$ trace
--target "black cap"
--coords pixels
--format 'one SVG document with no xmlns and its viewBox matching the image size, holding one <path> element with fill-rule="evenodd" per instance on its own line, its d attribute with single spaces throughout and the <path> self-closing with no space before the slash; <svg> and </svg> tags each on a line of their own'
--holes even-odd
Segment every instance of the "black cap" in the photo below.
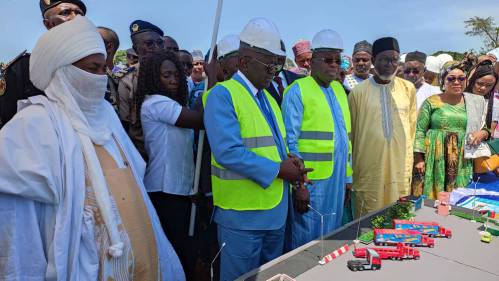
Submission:
<svg viewBox="0 0 499 281">
<path fill-rule="evenodd" d="M 130 30 L 131 36 L 144 32 L 150 31 L 158 33 L 160 36 L 164 36 L 164 32 L 158 27 L 153 24 L 146 21 L 138 20 L 134 20 L 130 25 Z"/>
<path fill-rule="evenodd" d="M 427 55 L 424 53 L 418 51 L 414 51 L 407 54 L 405 58 L 405 62 L 412 61 L 417 61 L 422 63 L 425 64 L 426 62 Z"/>
<path fill-rule="evenodd" d="M 353 54 L 355 54 L 358 52 L 366 52 L 372 55 L 372 46 L 368 41 L 364 40 L 355 44 L 354 47 Z"/>
<path fill-rule="evenodd" d="M 376 55 L 384 51 L 390 50 L 394 50 L 395 51 L 400 52 L 400 50 L 398 42 L 395 38 L 391 37 L 386 37 L 376 40 L 373 44 L 372 54 L 375 58 L 377 56 Z"/>
<path fill-rule="evenodd" d="M 60 4 L 65 3 L 69 3 L 77 5 L 82 10 L 84 15 L 85 15 L 87 10 L 85 5 L 82 1 L 76 0 L 57 1 L 45 0 L 40 0 L 39 4 L 42 15 L 43 17 L 45 13 L 45 12 L 50 9 Z"/>
</svg>

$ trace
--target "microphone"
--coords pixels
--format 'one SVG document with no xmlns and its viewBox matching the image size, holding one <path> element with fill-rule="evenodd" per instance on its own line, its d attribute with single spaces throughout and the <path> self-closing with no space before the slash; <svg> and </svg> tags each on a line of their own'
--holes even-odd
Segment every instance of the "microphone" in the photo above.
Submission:
<svg viewBox="0 0 499 281">
<path fill-rule="evenodd" d="M 210 267 L 210 271 L 211 281 L 215 280 L 212 278 L 214 278 L 213 265 L 216 260 L 220 254 L 222 250 L 226 245 L 226 244 L 224 241 L 221 247 L 212 261 Z"/>
</svg>

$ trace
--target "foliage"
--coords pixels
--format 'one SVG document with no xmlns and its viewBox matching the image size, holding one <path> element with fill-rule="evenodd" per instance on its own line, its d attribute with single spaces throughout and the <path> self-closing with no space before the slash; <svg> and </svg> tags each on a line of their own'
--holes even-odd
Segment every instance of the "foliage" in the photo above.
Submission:
<svg viewBox="0 0 499 281">
<path fill-rule="evenodd" d="M 115 55 L 114 59 L 114 63 L 115 65 L 120 64 L 126 65 L 127 61 L 126 56 L 126 50 L 118 50 Z"/>
<path fill-rule="evenodd" d="M 375 228 L 383 228 L 386 222 L 386 217 L 382 215 L 379 215 L 375 217 L 371 220 L 372 227 Z"/>
<path fill-rule="evenodd" d="M 373 231 L 369 231 L 364 233 L 360 236 L 359 236 L 358 240 L 365 244 L 367 244 L 371 243 L 374 239 L 374 233 Z"/>
<path fill-rule="evenodd" d="M 492 17 L 483 18 L 476 16 L 465 21 L 465 26 L 468 30 L 465 33 L 466 35 L 476 37 L 481 37 L 483 40 L 483 46 L 484 44 L 483 51 L 485 52 L 495 48 L 499 48 L 499 26 L 496 26 L 495 21 Z"/>
</svg>

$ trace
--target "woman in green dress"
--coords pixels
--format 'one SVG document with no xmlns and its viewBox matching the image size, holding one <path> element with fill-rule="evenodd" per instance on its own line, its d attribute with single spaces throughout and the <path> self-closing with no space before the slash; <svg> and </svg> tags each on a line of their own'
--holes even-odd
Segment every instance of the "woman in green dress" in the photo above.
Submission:
<svg viewBox="0 0 499 281">
<path fill-rule="evenodd" d="M 465 187 L 469 184 L 473 171 L 473 164 L 471 160 L 464 158 L 464 151 L 467 134 L 467 125 L 468 119 L 465 99 L 463 93 L 466 83 L 466 76 L 460 65 L 453 65 L 444 71 L 442 77 L 443 93 L 429 97 L 423 104 L 419 112 L 417 123 L 416 135 L 414 147 L 415 157 L 414 165 L 416 173 L 424 176 L 422 193 L 429 198 L 435 199 L 441 191 L 451 191 L 455 188 Z M 477 131 L 469 135 L 469 143 L 473 144 L 478 143 L 488 138 L 488 131 Z"/>
</svg>

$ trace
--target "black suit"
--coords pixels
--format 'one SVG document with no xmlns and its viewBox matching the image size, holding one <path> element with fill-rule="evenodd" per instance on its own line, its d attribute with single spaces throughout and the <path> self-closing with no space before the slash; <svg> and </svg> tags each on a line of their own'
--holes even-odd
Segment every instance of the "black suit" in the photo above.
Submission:
<svg viewBox="0 0 499 281">
<path fill-rule="evenodd" d="M 297 74 L 293 72 L 286 70 L 282 70 L 288 86 L 292 84 L 295 80 L 305 77 L 305 76 Z M 272 83 L 266 90 L 272 95 L 278 104 L 280 107 L 282 102 L 282 97 Z"/>
<path fill-rule="evenodd" d="M 29 75 L 29 62 L 30 54 L 24 54 L 11 64 L 6 71 L 6 90 L 3 96 L 0 96 L 0 127 L 8 122 L 17 112 L 17 104 L 18 100 L 26 99 L 26 98 L 37 95 L 44 95 L 44 93 L 35 87 L 30 80 Z"/>
</svg>

